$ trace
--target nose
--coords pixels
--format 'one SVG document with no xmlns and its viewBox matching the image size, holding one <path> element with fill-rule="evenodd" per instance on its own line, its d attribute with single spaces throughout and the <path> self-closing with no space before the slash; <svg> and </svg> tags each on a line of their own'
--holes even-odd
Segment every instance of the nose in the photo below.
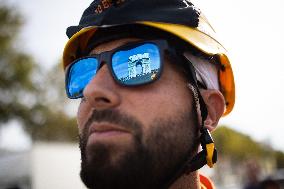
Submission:
<svg viewBox="0 0 284 189">
<path fill-rule="evenodd" d="M 88 102 L 94 108 L 98 110 L 101 110 L 113 108 L 117 106 L 121 103 L 121 100 L 118 89 L 118 85 L 114 80 L 106 64 L 104 64 L 97 72 L 96 76 L 93 78 L 85 88 L 83 92 L 84 97 L 87 103 Z"/>
</svg>

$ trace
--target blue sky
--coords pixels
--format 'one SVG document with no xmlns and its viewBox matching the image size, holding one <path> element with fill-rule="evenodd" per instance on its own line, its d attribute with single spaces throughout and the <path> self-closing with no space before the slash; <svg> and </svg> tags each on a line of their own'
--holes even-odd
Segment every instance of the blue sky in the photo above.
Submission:
<svg viewBox="0 0 284 189">
<path fill-rule="evenodd" d="M 284 124 L 282 120 L 284 109 L 284 90 L 283 86 L 284 78 L 283 46 L 284 42 L 284 26 L 282 18 L 284 18 L 283 1 L 279 0 L 263 1 L 265 0 L 216 0 L 212 1 L 206 0 L 195 0 L 201 9 L 214 27 L 229 52 L 236 82 L 236 102 L 235 107 L 232 113 L 221 120 L 220 124 L 225 124 L 235 129 L 251 136 L 258 141 L 264 141 L 271 144 L 275 148 L 284 150 Z M 65 35 L 65 31 L 68 26 L 77 24 L 83 11 L 91 1 L 71 0 L 52 0 L 48 1 L 40 0 L 7 0 L 11 3 L 17 5 L 25 17 L 26 23 L 20 39 L 22 48 L 29 52 L 34 56 L 36 61 L 48 68 L 58 63 L 67 39 Z"/>
</svg>

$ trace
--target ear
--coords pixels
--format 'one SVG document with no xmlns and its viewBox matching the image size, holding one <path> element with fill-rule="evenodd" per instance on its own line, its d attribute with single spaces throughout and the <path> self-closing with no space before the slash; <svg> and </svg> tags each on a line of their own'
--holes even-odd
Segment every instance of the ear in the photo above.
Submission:
<svg viewBox="0 0 284 189">
<path fill-rule="evenodd" d="M 208 113 L 208 115 L 204 123 L 205 127 L 211 132 L 212 131 L 216 128 L 220 118 L 223 114 L 225 109 L 225 102 L 224 98 L 222 94 L 219 90 L 211 89 L 207 89 L 209 90 L 200 90 L 200 92 L 202 96 L 207 107 Z"/>
</svg>

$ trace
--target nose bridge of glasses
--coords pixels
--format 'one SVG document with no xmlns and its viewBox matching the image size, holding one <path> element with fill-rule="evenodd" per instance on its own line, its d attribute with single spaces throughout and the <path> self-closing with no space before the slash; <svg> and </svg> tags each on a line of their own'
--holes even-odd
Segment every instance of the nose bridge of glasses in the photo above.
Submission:
<svg viewBox="0 0 284 189">
<path fill-rule="evenodd" d="M 105 64 L 109 65 L 108 66 L 108 68 L 111 64 L 111 52 L 109 51 L 105 51 L 107 52 L 103 52 L 97 55 L 98 60 L 99 64 L 98 70 Z"/>
</svg>

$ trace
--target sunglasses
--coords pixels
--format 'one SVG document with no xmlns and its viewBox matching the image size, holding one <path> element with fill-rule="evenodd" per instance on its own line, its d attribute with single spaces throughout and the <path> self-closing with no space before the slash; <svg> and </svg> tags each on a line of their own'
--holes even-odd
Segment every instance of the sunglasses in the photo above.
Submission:
<svg viewBox="0 0 284 189">
<path fill-rule="evenodd" d="M 148 41 L 145 41 L 126 44 L 110 51 L 102 52 L 102 53 L 84 57 L 76 60 L 69 65 L 66 70 L 66 93 L 69 98 L 74 99 L 83 97 L 83 91 L 88 84 L 95 76 L 104 63 L 107 65 L 115 81 L 122 86 L 137 86 L 152 83 L 160 78 L 163 66 L 164 53 L 169 51 L 169 47 L 167 41 L 163 40 L 152 40 Z"/>
</svg>

